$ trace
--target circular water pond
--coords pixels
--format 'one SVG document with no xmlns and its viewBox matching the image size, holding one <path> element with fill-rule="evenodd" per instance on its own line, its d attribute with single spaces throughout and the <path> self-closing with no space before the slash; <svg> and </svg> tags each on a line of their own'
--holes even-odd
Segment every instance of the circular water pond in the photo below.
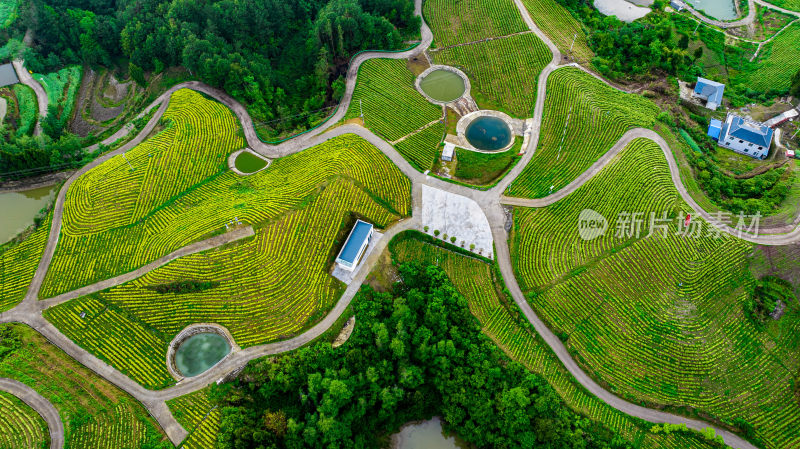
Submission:
<svg viewBox="0 0 800 449">
<path fill-rule="evenodd" d="M 191 377 L 199 375 L 212 367 L 227 355 L 232 348 L 225 337 L 219 334 L 211 332 L 204 332 L 193 335 L 182 342 L 175 352 L 174 362 L 180 374 L 186 377 Z"/>
<path fill-rule="evenodd" d="M 467 127 L 465 131 L 465 136 L 469 143 L 479 150 L 490 151 L 497 151 L 502 149 L 509 145 L 513 137 L 511 129 L 505 121 L 499 118 L 491 116 L 482 116 L 473 120 Z"/>
<path fill-rule="evenodd" d="M 263 168 L 267 165 L 267 161 L 247 151 L 242 151 L 236 158 L 234 163 L 237 170 L 241 171 L 243 173 L 248 174 L 253 173 Z"/>
<path fill-rule="evenodd" d="M 457 99 L 463 95 L 466 89 L 464 79 L 458 74 L 448 70 L 442 69 L 438 69 L 432 71 L 421 80 L 419 86 L 427 95 L 437 101 L 445 103 L 453 101 Z"/>
</svg>

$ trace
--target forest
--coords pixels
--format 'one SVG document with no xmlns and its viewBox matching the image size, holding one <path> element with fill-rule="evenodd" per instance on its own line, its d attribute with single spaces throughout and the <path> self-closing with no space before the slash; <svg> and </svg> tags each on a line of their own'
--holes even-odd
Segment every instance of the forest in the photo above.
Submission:
<svg viewBox="0 0 800 449">
<path fill-rule="evenodd" d="M 600 424 L 573 413 L 542 378 L 510 359 L 481 332 L 477 319 L 470 313 L 466 301 L 439 267 L 414 263 L 398 266 L 402 282 L 395 283 L 390 292 L 378 292 L 365 285 L 352 303 L 357 324 L 347 343 L 337 348 L 322 342 L 293 353 L 251 364 L 236 381 L 214 387 L 212 394 L 224 408 L 219 441 L 221 448 L 320 448 L 377 447 L 406 422 L 440 416 L 447 427 L 476 447 L 507 448 L 628 448 L 626 440 Z"/>
<path fill-rule="evenodd" d="M 19 31 L 33 31 L 33 45 L 25 51 L 26 64 L 31 71 L 42 73 L 74 63 L 108 67 L 123 65 L 138 82 L 145 84 L 145 73 L 158 73 L 169 67 L 183 66 L 196 78 L 222 89 L 246 105 L 255 121 L 269 124 L 264 129 L 267 134 L 279 134 L 304 129 L 322 113 L 321 109 L 336 104 L 343 86 L 342 77 L 351 55 L 363 49 L 397 49 L 419 34 L 419 19 L 413 14 L 413 2 L 402 0 L 302 0 L 289 2 L 278 0 L 32 0 L 21 3 L 19 18 L 13 26 Z"/>
</svg>

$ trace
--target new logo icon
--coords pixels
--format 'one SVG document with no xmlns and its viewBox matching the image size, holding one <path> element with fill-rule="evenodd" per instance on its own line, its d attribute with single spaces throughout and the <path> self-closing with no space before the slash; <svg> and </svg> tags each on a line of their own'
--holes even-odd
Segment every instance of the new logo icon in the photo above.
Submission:
<svg viewBox="0 0 800 449">
<path fill-rule="evenodd" d="M 583 209 L 579 215 L 578 220 L 578 229 L 580 237 L 585 241 L 589 241 L 601 236 L 605 233 L 608 227 L 608 223 L 605 217 L 599 213 L 591 209 Z"/>
</svg>

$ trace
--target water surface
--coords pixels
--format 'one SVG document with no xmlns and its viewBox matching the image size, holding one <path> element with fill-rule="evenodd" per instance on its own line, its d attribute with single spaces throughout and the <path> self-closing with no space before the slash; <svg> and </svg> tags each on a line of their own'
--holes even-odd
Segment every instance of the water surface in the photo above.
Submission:
<svg viewBox="0 0 800 449">
<path fill-rule="evenodd" d="M 491 116 L 483 116 L 475 119 L 468 125 L 464 135 L 467 139 L 475 148 L 486 151 L 497 151 L 503 149 L 510 143 L 513 136 L 510 128 L 506 122 L 499 118 Z"/>
<path fill-rule="evenodd" d="M 194 334 L 182 342 L 175 352 L 175 365 L 180 373 L 186 377 L 191 377 L 199 375 L 212 367 L 229 353 L 231 348 L 226 338 L 216 333 L 210 332 Z"/>
<path fill-rule="evenodd" d="M 55 186 L 47 186 L 39 188 L 23 191 L 15 192 L 4 192 L 0 193 L 0 244 L 5 243 L 24 230 L 29 226 L 33 224 L 33 219 L 42 208 L 49 202 L 52 197 Z"/>
<path fill-rule="evenodd" d="M 244 173 L 252 173 L 257 171 L 263 168 L 266 164 L 265 160 L 250 153 L 245 151 L 239 154 L 236 158 L 234 162 L 235 168 Z"/>
<path fill-rule="evenodd" d="M 454 101 L 463 95 L 465 91 L 465 83 L 461 76 L 448 70 L 438 69 L 431 72 L 420 81 L 420 88 L 429 96 L 437 101 L 446 102 Z"/>
<path fill-rule="evenodd" d="M 735 20 L 737 16 L 734 0 L 686 0 L 690 5 L 696 9 L 701 10 L 707 15 L 720 20 L 725 21 Z"/>
<path fill-rule="evenodd" d="M 464 441 L 455 436 L 449 435 L 445 435 L 442 428 L 440 419 L 435 417 L 430 420 L 405 425 L 400 431 L 392 436 L 392 449 L 464 449 L 469 447 Z"/>
</svg>

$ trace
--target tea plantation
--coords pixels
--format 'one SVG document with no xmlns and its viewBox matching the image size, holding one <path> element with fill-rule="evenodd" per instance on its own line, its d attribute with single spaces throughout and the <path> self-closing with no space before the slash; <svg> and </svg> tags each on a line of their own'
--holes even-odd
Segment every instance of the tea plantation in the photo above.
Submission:
<svg viewBox="0 0 800 449">
<path fill-rule="evenodd" d="M 797 314 L 790 312 L 766 333 L 759 332 L 743 313 L 742 305 L 752 281 L 746 258 L 753 246 L 722 233 L 718 235 L 696 217 L 689 228 L 679 229 L 688 210 L 672 184 L 662 152 L 649 141 L 635 140 L 606 169 L 562 202 L 540 209 L 516 209 L 511 248 L 516 274 L 531 304 L 556 332 L 562 332 L 578 361 L 617 394 L 650 404 L 660 404 L 706 414 L 732 426 L 743 427 L 740 418 L 754 426 L 759 436 L 773 447 L 792 447 L 800 441 L 790 425 L 800 417 L 800 404 L 786 399 L 792 395 L 793 379 L 800 365 L 794 355 L 799 347 Z M 577 231 L 579 212 L 590 208 L 608 219 L 608 231 L 594 240 L 583 241 Z M 634 223 L 643 217 L 639 237 L 625 223 Z M 651 212 L 657 225 L 666 224 L 649 235 Z M 626 213 L 642 213 L 630 222 Z M 702 225 L 703 229 L 695 234 L 691 226 Z"/>
</svg>

